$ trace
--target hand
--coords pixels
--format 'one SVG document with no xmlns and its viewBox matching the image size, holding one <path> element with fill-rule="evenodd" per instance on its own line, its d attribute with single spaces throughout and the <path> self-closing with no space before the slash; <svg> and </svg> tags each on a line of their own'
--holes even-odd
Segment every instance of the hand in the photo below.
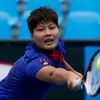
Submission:
<svg viewBox="0 0 100 100">
<path fill-rule="evenodd" d="M 69 71 L 69 73 L 67 77 L 67 85 L 70 89 L 75 90 L 76 90 L 76 81 L 81 77 L 75 73 L 71 71 Z"/>
<path fill-rule="evenodd" d="M 73 72 L 81 78 L 84 76 L 80 73 L 74 70 Z"/>
</svg>

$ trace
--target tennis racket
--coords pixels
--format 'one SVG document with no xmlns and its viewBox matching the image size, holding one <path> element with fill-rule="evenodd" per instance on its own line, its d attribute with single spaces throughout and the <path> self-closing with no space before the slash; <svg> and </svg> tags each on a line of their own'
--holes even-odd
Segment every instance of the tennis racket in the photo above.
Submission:
<svg viewBox="0 0 100 100">
<path fill-rule="evenodd" d="M 97 64 L 100 62 L 100 50 L 97 50 L 93 55 L 90 60 L 87 70 L 85 74 L 82 78 L 77 80 L 76 83 L 77 84 L 76 87 L 78 89 L 82 89 L 83 87 L 83 85 L 86 89 L 87 94 L 91 96 L 95 96 L 99 94 L 100 92 L 100 65 Z"/>
</svg>

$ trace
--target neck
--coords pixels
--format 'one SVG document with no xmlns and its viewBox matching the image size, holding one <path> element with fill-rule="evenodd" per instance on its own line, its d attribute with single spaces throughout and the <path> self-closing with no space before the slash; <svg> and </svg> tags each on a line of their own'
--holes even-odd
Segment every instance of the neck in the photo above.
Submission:
<svg viewBox="0 0 100 100">
<path fill-rule="evenodd" d="M 39 51 L 43 53 L 49 54 L 54 52 L 55 50 L 56 49 L 50 50 L 49 50 L 38 48 Z"/>
</svg>

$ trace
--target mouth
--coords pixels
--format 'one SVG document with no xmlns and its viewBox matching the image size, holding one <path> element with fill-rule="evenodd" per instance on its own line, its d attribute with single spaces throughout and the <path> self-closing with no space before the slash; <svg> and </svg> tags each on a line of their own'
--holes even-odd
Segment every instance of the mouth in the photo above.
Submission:
<svg viewBox="0 0 100 100">
<path fill-rule="evenodd" d="M 54 39 L 52 38 L 48 38 L 43 41 L 47 44 L 52 44 L 54 41 Z"/>
</svg>

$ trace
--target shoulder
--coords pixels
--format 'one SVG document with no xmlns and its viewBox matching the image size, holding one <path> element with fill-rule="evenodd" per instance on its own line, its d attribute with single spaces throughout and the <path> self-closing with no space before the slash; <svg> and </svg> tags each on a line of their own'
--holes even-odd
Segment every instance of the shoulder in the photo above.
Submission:
<svg viewBox="0 0 100 100">
<path fill-rule="evenodd" d="M 34 42 L 30 42 L 26 47 L 26 50 L 24 56 L 27 58 L 34 58 L 38 56 L 39 54 L 38 50 Z"/>
<path fill-rule="evenodd" d="M 31 59 L 26 62 L 25 71 L 26 75 L 29 77 L 34 78 L 37 72 L 45 66 L 46 66 L 50 65 L 51 67 L 51 62 L 49 58 L 45 56 L 41 55 L 42 56 L 36 57 Z"/>
</svg>

